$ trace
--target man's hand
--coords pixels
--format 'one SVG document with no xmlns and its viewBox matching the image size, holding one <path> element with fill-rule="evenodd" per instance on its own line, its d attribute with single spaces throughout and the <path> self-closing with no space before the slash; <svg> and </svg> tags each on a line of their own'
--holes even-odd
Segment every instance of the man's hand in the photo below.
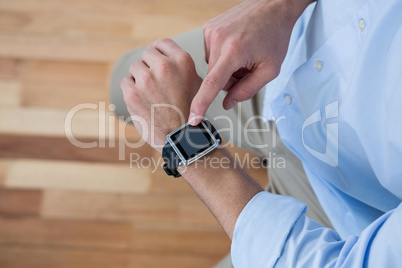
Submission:
<svg viewBox="0 0 402 268">
<path fill-rule="evenodd" d="M 190 104 L 198 89 L 201 83 L 201 78 L 197 75 L 193 61 L 190 55 L 184 51 L 174 42 L 170 39 L 161 39 L 152 43 L 143 54 L 141 61 L 135 61 L 130 67 L 129 72 L 132 76 L 123 78 L 121 85 L 124 97 L 128 110 L 132 116 L 133 122 L 143 139 L 147 141 L 151 146 L 161 152 L 167 134 L 186 122 L 189 114 Z"/>
<path fill-rule="evenodd" d="M 312 0 L 247 0 L 241 4 L 207 22 L 204 26 L 204 40 L 206 60 L 209 64 L 208 73 L 191 105 L 190 124 L 195 125 L 201 121 L 211 103 L 222 89 L 229 92 L 223 102 L 224 109 L 230 109 L 238 102 L 247 100 L 254 96 L 263 86 L 276 77 L 279 73 L 281 65 L 286 55 L 290 37 L 294 24 L 307 6 Z"/>
</svg>

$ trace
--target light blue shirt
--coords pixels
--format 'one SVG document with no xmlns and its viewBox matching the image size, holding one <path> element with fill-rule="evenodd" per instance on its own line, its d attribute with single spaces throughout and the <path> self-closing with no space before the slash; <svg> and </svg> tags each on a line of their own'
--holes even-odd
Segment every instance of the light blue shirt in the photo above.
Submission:
<svg viewBox="0 0 402 268">
<path fill-rule="evenodd" d="M 268 119 L 278 119 L 277 128 L 284 143 L 300 158 L 311 185 L 335 230 L 328 229 L 306 217 L 306 205 L 290 197 L 279 196 L 264 192 L 258 194 L 248 203 L 237 220 L 232 245 L 232 260 L 235 267 L 402 267 L 402 41 L 402 1 L 394 0 L 318 0 L 318 3 L 309 6 L 294 27 L 288 52 L 279 76 L 267 86 L 263 115 Z"/>
</svg>

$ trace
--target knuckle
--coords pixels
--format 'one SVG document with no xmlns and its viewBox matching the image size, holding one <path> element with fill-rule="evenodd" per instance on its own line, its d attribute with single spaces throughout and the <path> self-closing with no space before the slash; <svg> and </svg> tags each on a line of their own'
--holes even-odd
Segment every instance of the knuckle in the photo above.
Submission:
<svg viewBox="0 0 402 268">
<path fill-rule="evenodd" d="M 227 53 L 229 54 L 236 53 L 239 51 L 240 51 L 241 45 L 241 44 L 240 40 L 234 39 L 233 39 L 229 41 L 226 48 L 225 48 Z"/>
<path fill-rule="evenodd" d="M 212 91 L 218 84 L 218 78 L 216 76 L 212 75 L 209 75 L 205 77 L 203 82 L 206 87 L 206 88 L 208 91 Z"/>
<path fill-rule="evenodd" d="M 161 40 L 162 39 L 157 39 L 153 41 L 147 48 L 148 49 L 154 48 L 158 46 L 160 44 Z"/>
<path fill-rule="evenodd" d="M 169 38 L 161 38 L 159 39 L 158 39 L 154 41 L 151 43 L 151 47 L 156 47 L 161 45 L 167 42 L 169 42 L 172 40 Z"/>
<path fill-rule="evenodd" d="M 135 61 L 130 65 L 129 69 L 129 73 L 132 74 L 135 72 L 139 63 L 139 61 Z"/>
<path fill-rule="evenodd" d="M 157 39 L 155 40 L 150 44 L 148 48 L 150 48 L 154 47 L 161 42 L 161 39 Z"/>
<path fill-rule="evenodd" d="M 146 85 L 151 83 L 153 79 L 153 77 L 151 73 L 152 72 L 146 72 L 142 73 L 141 77 L 142 83 Z"/>
<path fill-rule="evenodd" d="M 161 60 L 158 64 L 158 68 L 159 72 L 163 75 L 169 74 L 171 69 L 171 64 L 169 60 L 165 59 Z"/>
<path fill-rule="evenodd" d="M 121 80 L 120 85 L 120 86 L 122 90 L 124 99 L 127 100 L 129 100 L 133 99 L 136 93 L 137 92 L 135 87 L 132 87 L 132 77 L 125 77 Z"/>
<path fill-rule="evenodd" d="M 120 86 L 122 89 L 126 89 L 128 86 L 128 81 L 129 77 L 125 77 L 121 80 L 120 85 Z"/>
<path fill-rule="evenodd" d="M 173 40 L 171 38 L 162 38 L 158 40 L 161 40 L 159 41 L 163 43 L 170 42 Z"/>
<path fill-rule="evenodd" d="M 269 81 L 277 77 L 280 73 L 281 69 L 281 64 L 283 63 L 276 61 L 272 61 L 274 62 L 263 62 L 261 65 L 261 69 L 265 71 L 263 71 L 265 75 L 265 76 L 267 79 Z"/>
<path fill-rule="evenodd" d="M 263 65 L 262 69 L 263 68 L 264 69 L 263 73 L 265 78 L 265 82 L 267 83 L 271 81 L 277 77 L 280 73 L 281 69 L 281 66 L 279 65 L 274 64 L 272 65 Z"/>
<path fill-rule="evenodd" d="M 211 36 L 212 40 L 215 41 L 220 40 L 224 33 L 224 29 L 222 27 L 218 27 L 216 28 L 212 31 Z"/>
<path fill-rule="evenodd" d="M 189 53 L 185 51 L 181 51 L 183 52 L 178 53 L 177 57 L 177 61 L 181 64 L 188 65 L 193 63 L 193 61 Z"/>
<path fill-rule="evenodd" d="M 146 50 L 145 48 L 145 51 L 142 53 L 141 58 L 143 61 L 147 58 L 152 48 L 151 46 L 148 46 Z"/>
<path fill-rule="evenodd" d="M 130 63 L 129 69 L 130 70 L 128 70 L 131 75 L 135 69 L 134 61 L 131 65 Z"/>
<path fill-rule="evenodd" d="M 203 30 L 204 36 L 210 33 L 211 30 L 210 21 L 206 21 L 208 22 L 205 22 L 203 26 Z"/>
<path fill-rule="evenodd" d="M 281 67 L 282 66 L 279 65 L 275 66 L 273 69 L 272 67 L 271 75 L 272 79 L 276 78 L 280 73 Z"/>
</svg>

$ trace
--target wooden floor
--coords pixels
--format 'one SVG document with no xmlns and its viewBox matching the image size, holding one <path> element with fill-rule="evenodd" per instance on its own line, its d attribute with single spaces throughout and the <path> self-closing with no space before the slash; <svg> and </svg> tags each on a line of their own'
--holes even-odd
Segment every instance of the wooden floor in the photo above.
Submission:
<svg viewBox="0 0 402 268">
<path fill-rule="evenodd" d="M 136 149 L 125 148 L 125 160 L 119 160 L 118 151 L 124 133 L 134 142 L 140 139 L 132 125 L 120 130 L 111 110 L 102 111 L 103 106 L 108 107 L 108 89 L 109 77 L 114 61 L 127 50 L 148 43 L 157 38 L 171 36 L 201 26 L 207 20 L 237 4 L 240 0 L 71 0 L 0 0 L 0 267 L 25 267 L 51 268 L 66 267 L 100 268 L 121 267 L 210 267 L 230 251 L 230 242 L 214 218 L 183 179 L 169 179 L 161 169 L 130 167 L 128 157 L 129 153 L 136 153 L 143 158 L 159 160 L 160 156 L 147 145 Z M 82 103 L 94 103 L 95 109 L 81 109 L 72 119 L 73 135 L 81 142 L 98 142 L 98 148 L 81 149 L 72 145 L 66 137 L 64 126 L 67 113 L 72 107 Z M 249 170 L 262 183 L 266 183 L 265 169 Z M 107 123 L 104 131 L 98 132 L 100 115 L 106 117 Z"/>
</svg>

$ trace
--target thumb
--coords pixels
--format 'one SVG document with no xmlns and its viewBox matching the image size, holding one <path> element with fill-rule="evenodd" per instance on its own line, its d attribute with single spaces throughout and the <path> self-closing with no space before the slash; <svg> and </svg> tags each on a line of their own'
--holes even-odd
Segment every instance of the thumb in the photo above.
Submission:
<svg viewBox="0 0 402 268">
<path fill-rule="evenodd" d="M 218 94 L 225 86 L 228 82 L 233 73 L 237 70 L 231 62 L 219 60 L 204 79 L 199 90 L 193 99 L 191 104 L 189 122 L 192 125 L 197 125 L 203 118 L 208 108 L 212 102 Z"/>
<path fill-rule="evenodd" d="M 244 77 L 235 85 L 230 89 L 223 102 L 224 109 L 230 109 L 239 102 L 241 102 L 250 99 L 261 89 L 270 81 L 278 75 L 273 73 L 263 68 L 258 68 Z"/>
</svg>

